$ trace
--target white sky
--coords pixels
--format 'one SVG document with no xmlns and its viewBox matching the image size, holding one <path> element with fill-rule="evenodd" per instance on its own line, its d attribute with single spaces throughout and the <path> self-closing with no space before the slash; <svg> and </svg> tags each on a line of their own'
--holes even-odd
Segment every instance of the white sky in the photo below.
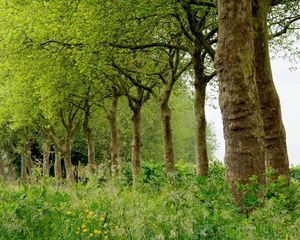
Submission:
<svg viewBox="0 0 300 240">
<path fill-rule="evenodd" d="M 294 63 L 292 64 L 286 61 L 282 60 L 272 60 L 273 78 L 280 98 L 281 104 L 282 114 L 283 120 L 285 127 L 287 140 L 288 150 L 290 165 L 300 165 L 300 63 L 296 64 Z M 207 122 L 213 122 L 219 148 L 216 153 L 216 157 L 223 162 L 224 152 L 224 144 L 222 124 L 221 114 L 219 108 L 215 109 L 207 105 L 206 108 Z M 218 99 L 214 100 L 214 105 L 218 107 Z M 289 70 L 290 67 L 295 67 L 298 69 L 291 71 Z"/>
</svg>

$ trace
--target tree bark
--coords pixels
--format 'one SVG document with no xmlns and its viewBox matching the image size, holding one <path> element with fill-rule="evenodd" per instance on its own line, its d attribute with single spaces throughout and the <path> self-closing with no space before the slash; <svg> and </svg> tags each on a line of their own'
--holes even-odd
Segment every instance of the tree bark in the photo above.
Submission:
<svg viewBox="0 0 300 240">
<path fill-rule="evenodd" d="M 49 160 L 51 147 L 49 143 L 48 142 L 44 142 L 43 147 L 43 176 L 45 177 L 49 177 L 49 173 L 50 167 Z"/>
<path fill-rule="evenodd" d="M 217 53 L 215 61 L 220 84 L 220 104 L 223 120 L 225 143 L 225 154 L 226 178 L 230 185 L 234 198 L 239 203 L 244 192 L 237 192 L 236 183 L 247 184 L 251 176 L 256 175 L 260 184 L 265 182 L 264 174 L 265 172 L 263 143 L 263 129 L 259 103 L 258 92 L 255 79 L 254 58 L 254 40 L 252 22 L 252 7 L 251 0 L 241 0 L 238 4 L 233 0 L 218 0 L 219 35 L 219 41 Z"/>
<path fill-rule="evenodd" d="M 165 94 L 161 100 L 160 108 L 161 114 L 162 128 L 163 134 L 164 154 L 165 168 L 167 173 L 171 173 L 175 172 L 174 152 L 173 147 L 172 135 L 171 120 L 171 110 L 168 105 L 171 92 L 171 90 L 166 90 Z"/>
<path fill-rule="evenodd" d="M 140 156 L 141 139 L 140 132 L 140 125 L 141 115 L 140 108 L 136 108 L 133 110 L 132 121 L 133 130 L 132 137 L 132 168 L 134 180 L 139 174 L 141 169 Z"/>
<path fill-rule="evenodd" d="M 196 124 L 195 127 L 195 140 L 196 158 L 197 176 L 207 176 L 209 167 L 207 148 L 206 137 L 206 129 L 205 106 L 205 96 L 207 83 L 206 78 L 204 74 L 204 64 L 200 58 L 201 54 L 201 49 L 196 48 L 194 52 L 193 61 L 192 60 L 195 76 L 194 86 L 195 90 L 194 111 Z"/>
<path fill-rule="evenodd" d="M 15 156 L 14 158 L 14 154 L 12 150 L 8 147 L 6 151 L 7 162 L 8 172 L 8 180 L 11 181 L 15 181 L 16 179 L 16 175 L 13 163 Z"/>
<path fill-rule="evenodd" d="M 73 164 L 72 166 L 71 155 L 71 143 L 72 133 L 72 129 L 68 129 L 65 138 L 65 143 L 64 156 L 64 160 L 66 171 L 66 176 L 67 182 L 71 183 L 74 181 Z"/>
<path fill-rule="evenodd" d="M 61 154 L 61 153 L 56 147 L 55 150 L 55 163 L 54 165 L 55 177 L 58 183 L 60 183 L 62 178 L 62 172 L 61 157 L 62 159 Z"/>
<path fill-rule="evenodd" d="M 118 175 L 119 171 L 119 155 L 118 142 L 117 123 L 117 113 L 118 101 L 119 97 L 117 94 L 115 89 L 113 89 L 112 99 L 112 103 L 111 108 L 108 115 L 108 118 L 110 125 L 111 132 L 110 133 L 111 138 L 110 141 L 111 164 L 111 169 L 112 175 Z"/>
<path fill-rule="evenodd" d="M 7 178 L 5 176 L 4 165 L 4 160 L 2 160 L 5 158 L 3 158 L 1 159 L 0 160 L 0 180 L 4 180 L 3 181 Z"/>
<path fill-rule="evenodd" d="M 88 148 L 88 168 L 90 172 L 90 173 L 94 174 L 95 172 L 95 142 L 93 138 L 92 130 L 89 125 L 90 115 L 90 107 L 88 104 L 88 102 L 86 102 L 84 117 L 83 125 L 83 129 L 84 133 Z"/>
<path fill-rule="evenodd" d="M 281 109 L 280 102 L 273 80 L 269 54 L 268 41 L 269 37 L 268 34 L 267 17 L 271 2 L 267 0 L 256 1 L 253 8 L 254 43 L 255 51 L 256 82 L 258 89 L 259 97 L 264 128 L 265 161 L 267 166 L 273 169 L 275 178 L 282 175 L 289 179 L 289 164 L 286 141 L 286 136 L 281 114 Z"/>
</svg>

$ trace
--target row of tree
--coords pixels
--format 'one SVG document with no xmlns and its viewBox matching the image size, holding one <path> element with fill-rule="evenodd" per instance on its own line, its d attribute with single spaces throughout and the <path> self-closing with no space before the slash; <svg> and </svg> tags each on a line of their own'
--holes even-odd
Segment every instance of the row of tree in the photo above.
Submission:
<svg viewBox="0 0 300 240">
<path fill-rule="evenodd" d="M 162 129 L 165 171 L 172 174 L 175 170 L 175 163 L 171 119 L 170 98 L 176 87 L 188 89 L 194 100 L 195 130 L 195 144 L 197 175 L 208 175 L 208 155 L 207 151 L 205 109 L 206 87 L 219 73 L 222 111 L 226 144 L 226 155 L 227 177 L 233 186 L 235 181 L 246 182 L 250 175 L 262 176 L 265 170 L 265 162 L 275 170 L 276 174 L 288 176 L 288 161 L 286 151 L 285 136 L 281 118 L 279 101 L 273 83 L 269 60 L 268 43 L 271 38 L 275 46 L 282 42 L 283 34 L 292 34 L 299 18 L 297 1 L 248 1 L 238 4 L 228 1 L 221 1 L 205 0 L 131 1 L 104 1 L 100 0 L 78 1 L 22 1 L 14 0 L 1 3 L 1 65 L 1 124 L 27 136 L 20 144 L 24 146 L 23 176 L 26 172 L 26 159 L 32 136 L 38 132 L 43 135 L 44 141 L 54 145 L 56 150 L 63 156 L 68 180 L 72 182 L 73 176 L 71 156 L 71 145 L 74 133 L 80 123 L 88 151 L 88 167 L 90 172 L 95 172 L 95 123 L 100 115 L 107 115 L 110 125 L 110 144 L 112 172 L 116 174 L 119 170 L 119 148 L 117 122 L 118 103 L 120 98 L 126 98 L 132 117 L 132 134 L 131 153 L 132 169 L 135 176 L 140 173 L 141 121 L 141 110 L 146 103 L 153 100 L 158 103 Z M 218 56 L 215 60 L 215 50 L 218 42 Z M 49 148 L 49 144 L 44 143 L 45 149 Z M 213 61 L 218 68 L 215 72 Z"/>
</svg>

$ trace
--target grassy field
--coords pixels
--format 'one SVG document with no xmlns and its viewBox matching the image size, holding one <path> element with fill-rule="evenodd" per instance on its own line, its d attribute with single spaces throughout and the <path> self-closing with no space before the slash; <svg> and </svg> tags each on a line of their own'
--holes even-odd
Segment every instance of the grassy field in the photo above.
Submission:
<svg viewBox="0 0 300 240">
<path fill-rule="evenodd" d="M 53 180 L 49 179 L 30 185 L 0 183 L 0 239 L 28 239 L 32 240 L 39 239 L 170 239 L 231 239 L 252 240 L 266 239 L 283 240 L 290 239 L 299 240 L 300 232 L 300 186 L 297 178 L 299 171 L 292 172 L 293 180 L 288 188 L 282 187 L 285 185 L 284 181 L 268 184 L 261 199 L 257 199 L 254 194 L 250 194 L 244 199 L 245 209 L 250 211 L 246 214 L 232 204 L 229 191 L 224 181 L 222 166 L 216 164 L 211 167 L 211 172 L 208 178 L 196 178 L 181 166 L 181 174 L 175 177 L 175 181 L 169 181 L 164 178 L 162 173 L 152 167 L 152 172 L 144 169 L 144 174 L 139 184 L 133 188 L 130 184 L 130 178 L 125 174 L 122 178 L 106 181 L 94 179 L 90 179 L 86 184 L 78 183 L 73 186 L 56 186 Z M 255 183 L 251 188 L 255 193 Z"/>
</svg>

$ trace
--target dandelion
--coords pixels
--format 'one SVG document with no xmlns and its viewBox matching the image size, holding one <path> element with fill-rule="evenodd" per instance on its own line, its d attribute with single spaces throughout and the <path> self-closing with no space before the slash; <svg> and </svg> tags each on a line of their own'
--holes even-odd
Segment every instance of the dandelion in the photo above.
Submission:
<svg viewBox="0 0 300 240">
<path fill-rule="evenodd" d="M 102 215 L 99 219 L 100 222 L 103 222 L 105 219 Z"/>
</svg>

